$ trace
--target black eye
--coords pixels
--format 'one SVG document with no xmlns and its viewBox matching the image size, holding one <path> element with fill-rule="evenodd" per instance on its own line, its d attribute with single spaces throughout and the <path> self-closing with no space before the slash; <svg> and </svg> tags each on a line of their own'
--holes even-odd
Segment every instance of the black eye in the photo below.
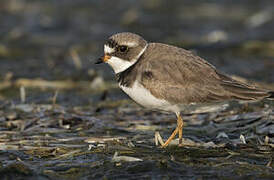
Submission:
<svg viewBox="0 0 274 180">
<path fill-rule="evenodd" d="M 119 46 L 118 49 L 118 51 L 124 53 L 128 51 L 128 47 L 126 46 Z"/>
</svg>

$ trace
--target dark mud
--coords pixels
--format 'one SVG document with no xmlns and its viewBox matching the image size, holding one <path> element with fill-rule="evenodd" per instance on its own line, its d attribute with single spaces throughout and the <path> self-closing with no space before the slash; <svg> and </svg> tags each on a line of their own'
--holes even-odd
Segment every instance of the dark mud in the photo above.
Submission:
<svg viewBox="0 0 274 180">
<path fill-rule="evenodd" d="M 173 115 L 168 115 L 147 111 L 143 111 L 139 108 L 126 102 L 118 102 L 114 103 L 101 103 L 99 112 L 95 113 L 98 107 L 94 106 L 89 108 L 81 107 L 65 108 L 58 105 L 51 105 L 7 104 L 1 107 L 1 140 L 0 144 L 1 174 L 7 179 L 15 177 L 49 179 L 53 178 L 75 179 L 80 177 L 84 179 L 103 178 L 109 179 L 124 178 L 131 178 L 135 179 L 144 178 L 176 178 L 191 179 L 195 177 L 206 179 L 226 179 L 230 177 L 263 179 L 274 179 L 273 165 L 274 145 L 273 133 L 274 103 L 269 101 L 246 104 L 233 103 L 224 111 L 183 116 L 186 124 L 184 131 L 184 147 L 178 147 L 176 139 L 169 148 L 163 149 L 154 145 L 154 131 L 159 131 L 166 140 L 176 125 Z"/>
<path fill-rule="evenodd" d="M 154 133 L 158 131 L 165 140 L 176 126 L 174 114 L 165 114 L 142 109 L 126 97 L 117 87 L 111 69 L 105 65 L 96 67 L 93 62 L 102 52 L 103 43 L 108 36 L 114 33 L 124 31 L 135 32 L 144 36 L 147 40 L 167 43 L 191 49 L 223 71 L 241 80 L 250 82 L 262 87 L 274 90 L 274 13 L 273 8 L 274 2 L 270 0 L 260 1 L 253 0 L 232 2 L 220 1 L 164 1 L 160 0 L 128 1 L 91 1 L 85 0 L 75 1 L 71 0 L 61 1 L 38 0 L 34 1 L 2 0 L 0 4 L 0 169 L 1 179 L 274 179 L 274 122 L 274 100 L 265 100 L 258 102 L 228 102 L 226 108 L 209 113 L 184 114 L 184 147 L 178 147 L 176 139 L 166 150 L 154 144 Z"/>
</svg>

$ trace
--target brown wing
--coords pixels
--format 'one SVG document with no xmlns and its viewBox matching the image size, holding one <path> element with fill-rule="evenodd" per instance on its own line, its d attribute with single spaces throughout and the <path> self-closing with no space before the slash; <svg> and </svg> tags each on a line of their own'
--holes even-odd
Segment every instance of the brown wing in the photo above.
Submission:
<svg viewBox="0 0 274 180">
<path fill-rule="evenodd" d="M 213 66 L 206 61 L 199 57 L 194 55 L 189 51 L 171 46 L 155 43 L 151 43 L 143 56 L 145 59 L 140 59 L 142 62 L 139 69 L 141 76 L 139 77 L 143 85 L 150 90 L 151 93 L 155 96 L 162 99 L 168 99 L 170 102 L 187 104 L 192 103 L 199 103 L 223 101 L 231 99 L 252 100 L 261 99 L 270 95 L 268 91 L 262 90 L 256 88 L 235 80 L 217 71 L 214 66 Z"/>
</svg>

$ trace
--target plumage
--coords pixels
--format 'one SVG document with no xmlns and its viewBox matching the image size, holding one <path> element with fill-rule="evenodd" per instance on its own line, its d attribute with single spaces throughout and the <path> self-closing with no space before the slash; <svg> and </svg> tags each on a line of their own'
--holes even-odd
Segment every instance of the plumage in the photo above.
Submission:
<svg viewBox="0 0 274 180">
<path fill-rule="evenodd" d="M 180 108 L 195 104 L 202 104 L 218 102 L 229 100 L 258 100 L 269 97 L 274 98 L 274 93 L 269 91 L 252 86 L 236 80 L 220 72 L 212 65 L 200 57 L 187 50 L 170 45 L 158 43 L 149 43 L 140 36 L 132 33 L 121 33 L 113 35 L 109 38 L 105 45 L 105 56 L 99 61 L 108 63 L 114 69 L 117 80 L 121 89 L 139 104 L 145 107 L 172 112 L 176 113 L 177 119 L 177 127 L 167 141 L 161 146 L 166 147 L 178 132 L 180 145 L 182 141 L 182 132 L 183 122 L 179 112 L 184 111 Z"/>
<path fill-rule="evenodd" d="M 143 85 L 151 91 L 153 95 L 159 98 L 164 98 L 173 103 L 181 103 L 185 104 L 194 103 L 201 103 L 219 101 L 231 99 L 250 100 L 254 100 L 263 98 L 269 96 L 269 92 L 251 86 L 235 80 L 217 71 L 214 66 L 213 66 L 201 58 L 188 51 L 172 46 L 155 43 L 149 45 L 148 50 L 144 54 L 138 63 L 139 65 L 138 70 L 142 72 L 136 74 L 142 74 L 141 81 Z M 143 72 L 150 72 L 150 76 L 148 78 Z"/>
<path fill-rule="evenodd" d="M 118 82 L 126 86 L 131 87 L 134 81 L 137 80 L 155 96 L 160 99 L 166 99 L 170 102 L 175 104 L 178 103 L 183 104 L 198 103 L 215 102 L 233 99 L 246 100 L 255 100 L 264 98 L 270 96 L 270 92 L 251 86 L 235 80 L 221 73 L 212 65 L 198 56 L 194 55 L 189 51 L 172 46 L 158 43 L 149 43 L 147 49 L 135 64 L 126 70 L 116 75 Z"/>
</svg>

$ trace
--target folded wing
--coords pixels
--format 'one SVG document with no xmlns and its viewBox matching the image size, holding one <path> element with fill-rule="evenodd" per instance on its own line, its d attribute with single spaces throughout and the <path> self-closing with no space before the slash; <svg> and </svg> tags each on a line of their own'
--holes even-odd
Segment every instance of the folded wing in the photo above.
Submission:
<svg viewBox="0 0 274 180">
<path fill-rule="evenodd" d="M 174 103 L 184 103 L 182 104 L 196 103 L 215 102 L 233 99 L 244 100 L 256 100 L 272 96 L 271 92 L 257 88 L 235 80 L 219 72 L 210 64 L 208 62 L 186 50 L 162 44 L 154 43 L 147 48 L 151 48 L 151 51 L 156 51 L 159 53 L 153 52 L 148 54 L 144 54 L 146 61 L 141 63 L 142 67 L 137 69 L 141 71 L 141 81 L 144 86 L 149 89 L 152 94 L 157 97 L 162 99 L 166 99 Z"/>
</svg>

